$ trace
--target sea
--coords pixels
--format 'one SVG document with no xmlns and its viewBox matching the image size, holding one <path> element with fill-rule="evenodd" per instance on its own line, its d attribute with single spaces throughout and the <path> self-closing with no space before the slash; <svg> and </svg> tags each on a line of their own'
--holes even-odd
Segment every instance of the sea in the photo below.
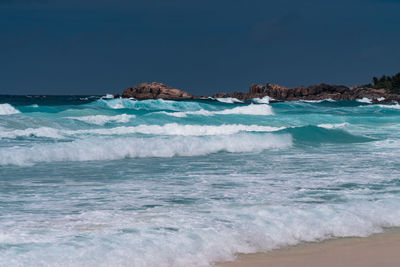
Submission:
<svg viewBox="0 0 400 267">
<path fill-rule="evenodd" d="M 232 98 L 187 100 L 183 101 L 116 99 L 106 96 L 0 96 L 0 266 L 212 266 L 218 262 L 234 260 L 237 254 L 263 252 L 304 243 L 346 237 L 363 237 L 400 226 L 400 104 L 371 104 L 369 98 L 352 101 L 299 101 L 270 103 L 269 97 L 242 101 Z"/>
</svg>

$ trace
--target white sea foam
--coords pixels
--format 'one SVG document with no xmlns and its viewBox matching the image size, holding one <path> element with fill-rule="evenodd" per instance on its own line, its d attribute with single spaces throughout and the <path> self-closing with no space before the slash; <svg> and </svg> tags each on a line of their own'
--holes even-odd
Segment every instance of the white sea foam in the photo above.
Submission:
<svg viewBox="0 0 400 267">
<path fill-rule="evenodd" d="M 117 98 L 119 99 L 100 99 L 87 105 L 92 106 L 99 106 L 114 109 L 124 109 L 147 110 L 151 111 L 156 110 L 163 110 L 184 111 L 197 110 L 201 108 L 200 104 L 196 102 L 186 101 L 178 101 L 158 99 L 154 100 L 151 99 L 147 100 L 140 100 Z"/>
<path fill-rule="evenodd" d="M 378 106 L 382 108 L 395 109 L 400 109 L 400 105 L 397 103 L 393 105 L 380 105 Z"/>
<path fill-rule="evenodd" d="M 329 129 L 342 129 L 349 125 L 349 124 L 345 122 L 346 123 L 330 124 L 318 124 L 317 126 L 322 128 Z"/>
<path fill-rule="evenodd" d="M 114 95 L 112 94 L 107 94 L 101 98 L 108 99 L 114 99 Z"/>
<path fill-rule="evenodd" d="M 136 117 L 135 115 L 121 114 L 113 116 L 101 115 L 84 116 L 80 117 L 67 117 L 71 119 L 83 121 L 90 124 L 101 125 L 112 122 L 117 123 L 124 123 L 129 122 L 129 120 Z"/>
<path fill-rule="evenodd" d="M 325 101 L 330 102 L 336 102 L 336 101 L 330 98 L 326 98 L 328 99 L 316 100 L 299 100 L 300 102 L 313 103 L 320 103 Z"/>
<path fill-rule="evenodd" d="M 23 257 L 18 257 L 18 250 L 0 251 L 0 266 L 30 266 L 33 262 L 48 266 L 137 266 L 141 267 L 154 266 L 179 267 L 188 266 L 211 266 L 218 261 L 234 260 L 236 253 L 254 253 L 297 244 L 303 241 L 311 242 L 336 237 L 365 236 L 382 231 L 382 227 L 400 226 L 400 213 L 398 207 L 398 198 L 379 201 L 369 201 L 362 203 L 352 202 L 339 205 L 326 204 L 298 207 L 294 205 L 241 205 L 236 203 L 242 199 L 235 194 L 235 204 L 199 205 L 196 210 L 184 205 L 158 208 L 144 211 L 124 211 L 119 207 L 129 207 L 134 203 L 144 200 L 131 197 L 146 191 L 156 192 L 165 198 L 169 196 L 157 190 L 158 185 L 151 189 L 127 192 L 123 186 L 115 183 L 106 190 L 118 205 L 99 208 L 94 211 L 90 209 L 62 216 L 66 212 L 59 212 L 48 217 L 31 216 L 27 222 L 22 220 L 1 226 L 0 242 L 15 245 L 24 244 L 26 249 Z M 91 195 L 85 191 L 85 204 L 104 195 Z M 80 200 L 80 195 L 61 203 L 68 207 Z M 197 194 L 188 189 L 188 193 L 196 197 L 204 198 L 204 189 Z M 111 191 L 115 188 L 125 194 L 121 196 Z M 60 204 L 60 199 L 54 199 L 56 204 Z M 54 211 L 59 207 L 50 206 Z M 48 231 L 47 235 L 39 234 Z M 85 188 L 93 189 L 85 184 Z M 42 253 L 44 247 L 47 253 Z M 168 187 L 163 189 L 174 190 Z"/>
<path fill-rule="evenodd" d="M 30 128 L 25 129 L 9 130 L 5 128 L 0 128 L 0 138 L 36 137 L 43 137 L 57 139 L 75 138 L 79 136 L 100 135 L 127 135 L 140 134 L 153 135 L 200 136 L 227 135 L 236 134 L 242 132 L 273 132 L 285 129 L 285 127 L 278 127 L 254 125 L 233 124 L 213 125 L 182 125 L 175 123 L 168 123 L 170 124 L 158 125 L 152 125 L 124 126 L 110 128 L 94 129 L 69 130 L 67 129 L 57 129 L 48 127 Z"/>
<path fill-rule="evenodd" d="M 364 97 L 360 99 L 356 99 L 356 101 L 362 103 L 366 103 L 371 104 L 372 103 L 372 99 L 370 98 Z"/>
<path fill-rule="evenodd" d="M 5 104 L 0 104 L 0 115 L 4 115 L 17 114 L 21 112 L 19 111 L 11 105 L 7 103 L 3 103 Z"/>
<path fill-rule="evenodd" d="M 163 125 L 141 125 L 128 127 L 124 126 L 112 128 L 69 131 L 65 131 L 66 135 L 87 134 L 110 135 L 120 135 L 140 133 L 140 134 L 161 135 L 195 136 L 224 135 L 229 135 L 241 132 L 275 132 L 286 128 L 284 127 L 277 127 L 254 125 L 233 124 L 213 125 L 182 125 L 175 123 L 170 123 Z"/>
<path fill-rule="evenodd" d="M 0 133 L 0 139 L 3 138 L 9 138 L 28 137 L 44 137 L 48 138 L 61 139 L 65 138 L 60 131 L 60 130 L 48 127 L 40 127 L 38 128 L 31 128 L 23 129 L 11 130 L 3 129 Z"/>
<path fill-rule="evenodd" d="M 227 98 L 216 98 L 217 101 L 224 103 L 231 103 L 229 104 L 238 103 L 243 103 L 243 101 L 239 100 L 240 99 L 229 97 L 225 97 Z"/>
<path fill-rule="evenodd" d="M 380 97 L 376 99 L 379 101 L 380 102 L 385 100 L 385 97 Z"/>
<path fill-rule="evenodd" d="M 213 115 L 230 115 L 234 114 L 241 115 L 274 115 L 273 111 L 271 106 L 267 105 L 259 105 L 252 104 L 245 106 L 241 106 L 230 109 L 219 110 L 217 111 L 212 111 L 201 109 L 196 111 L 176 112 L 159 112 L 170 116 L 181 117 L 185 117 L 188 115 L 215 116 Z"/>
<path fill-rule="evenodd" d="M 99 138 L 95 138 L 66 142 L 43 144 L 39 145 L 35 144 L 30 147 L 0 147 L 0 165 L 14 164 L 15 165 L 23 165 L 41 162 L 80 161 L 103 160 L 114 160 L 127 158 L 144 157 L 162 157 L 185 156 L 199 156 L 224 151 L 233 153 L 238 152 L 255 152 L 275 148 L 284 148 L 292 145 L 292 140 L 290 135 L 254 134 L 242 134 L 238 135 L 217 136 L 201 137 L 164 137 L 138 138 L 134 137 L 130 138 L 117 138 L 111 139 Z"/>
<path fill-rule="evenodd" d="M 252 101 L 253 103 L 260 104 L 269 104 L 271 100 L 275 100 L 274 99 L 268 96 L 264 96 L 263 98 L 253 98 Z"/>
</svg>

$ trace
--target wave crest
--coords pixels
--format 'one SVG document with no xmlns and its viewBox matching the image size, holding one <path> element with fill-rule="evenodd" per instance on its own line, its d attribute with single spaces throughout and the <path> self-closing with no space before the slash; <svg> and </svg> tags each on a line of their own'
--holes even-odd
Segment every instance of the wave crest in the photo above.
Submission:
<svg viewBox="0 0 400 267">
<path fill-rule="evenodd" d="M 80 117 L 69 117 L 67 118 L 82 121 L 91 124 L 100 125 L 104 125 L 111 122 L 118 123 L 124 123 L 129 122 L 130 119 L 136 117 L 135 115 L 121 114 L 113 116 L 101 115 L 84 116 Z"/>
<path fill-rule="evenodd" d="M 217 111 L 212 111 L 201 109 L 196 111 L 176 112 L 160 112 L 162 113 L 169 116 L 180 117 L 187 117 L 187 115 L 213 116 L 216 115 L 231 115 L 235 114 L 240 115 L 257 115 L 261 116 L 274 115 L 274 113 L 271 106 L 265 104 L 261 105 L 250 104 L 250 105 L 245 106 L 241 106 L 230 109 L 219 110 Z"/>
<path fill-rule="evenodd" d="M 5 104 L 0 104 L 0 115 L 6 115 L 17 114 L 21 112 L 15 108 L 11 105 L 7 103 L 3 103 Z"/>
<path fill-rule="evenodd" d="M 285 148 L 291 146 L 292 140 L 290 135 L 256 134 L 242 134 L 238 135 L 219 136 L 199 137 L 177 137 L 125 138 L 116 138 L 112 139 L 96 138 L 55 143 L 43 144 L 35 144 L 30 147 L 8 147 L 0 148 L 0 165 L 28 165 L 41 162 L 80 161 L 109 160 L 115 160 L 127 158 L 148 157 L 200 156 L 225 151 L 230 153 L 253 152 L 259 152 L 263 150 L 270 149 Z"/>
<path fill-rule="evenodd" d="M 146 100 L 142 100 L 138 101 L 138 100 L 118 98 L 119 99 L 100 99 L 94 102 L 88 104 L 88 105 L 114 109 L 124 109 L 147 110 L 151 111 L 154 110 L 168 110 L 177 111 L 194 110 L 198 110 L 202 108 L 199 103 L 188 101 L 178 101 L 158 99 L 154 100 L 152 99 Z"/>
<path fill-rule="evenodd" d="M 214 98 L 218 101 L 222 103 L 234 104 L 235 103 L 242 103 L 244 102 L 236 98 L 228 97 L 224 97 L 226 98 Z"/>
</svg>

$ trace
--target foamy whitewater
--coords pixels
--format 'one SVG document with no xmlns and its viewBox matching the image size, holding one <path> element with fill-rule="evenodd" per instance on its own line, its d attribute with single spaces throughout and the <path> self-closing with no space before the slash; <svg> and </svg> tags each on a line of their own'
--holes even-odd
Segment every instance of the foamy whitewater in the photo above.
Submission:
<svg viewBox="0 0 400 267">
<path fill-rule="evenodd" d="M 400 105 L 372 105 L 367 98 L 356 101 L 302 101 L 269 104 L 269 98 L 255 99 L 242 103 L 232 99 L 207 99 L 188 101 L 147 100 L 143 101 L 97 96 L 0 96 L 0 266 L 210 266 L 220 261 L 233 260 L 237 253 L 261 252 L 305 242 L 352 236 L 367 236 L 390 227 L 400 227 Z"/>
</svg>

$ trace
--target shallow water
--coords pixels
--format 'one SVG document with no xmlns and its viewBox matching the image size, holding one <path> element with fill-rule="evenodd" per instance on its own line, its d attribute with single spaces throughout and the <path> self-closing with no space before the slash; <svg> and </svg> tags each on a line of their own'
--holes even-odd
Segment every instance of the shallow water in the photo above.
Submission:
<svg viewBox="0 0 400 267">
<path fill-rule="evenodd" d="M 400 138 L 400 105 L 372 105 L 355 101 L 292 102 L 268 104 L 264 101 L 240 103 L 231 99 L 183 101 L 108 99 L 86 96 L 0 96 L 0 266 L 209 266 L 215 262 L 232 259 L 235 253 L 253 253 L 308 241 L 318 241 L 334 237 L 366 236 L 388 227 L 400 226 Z"/>
</svg>

